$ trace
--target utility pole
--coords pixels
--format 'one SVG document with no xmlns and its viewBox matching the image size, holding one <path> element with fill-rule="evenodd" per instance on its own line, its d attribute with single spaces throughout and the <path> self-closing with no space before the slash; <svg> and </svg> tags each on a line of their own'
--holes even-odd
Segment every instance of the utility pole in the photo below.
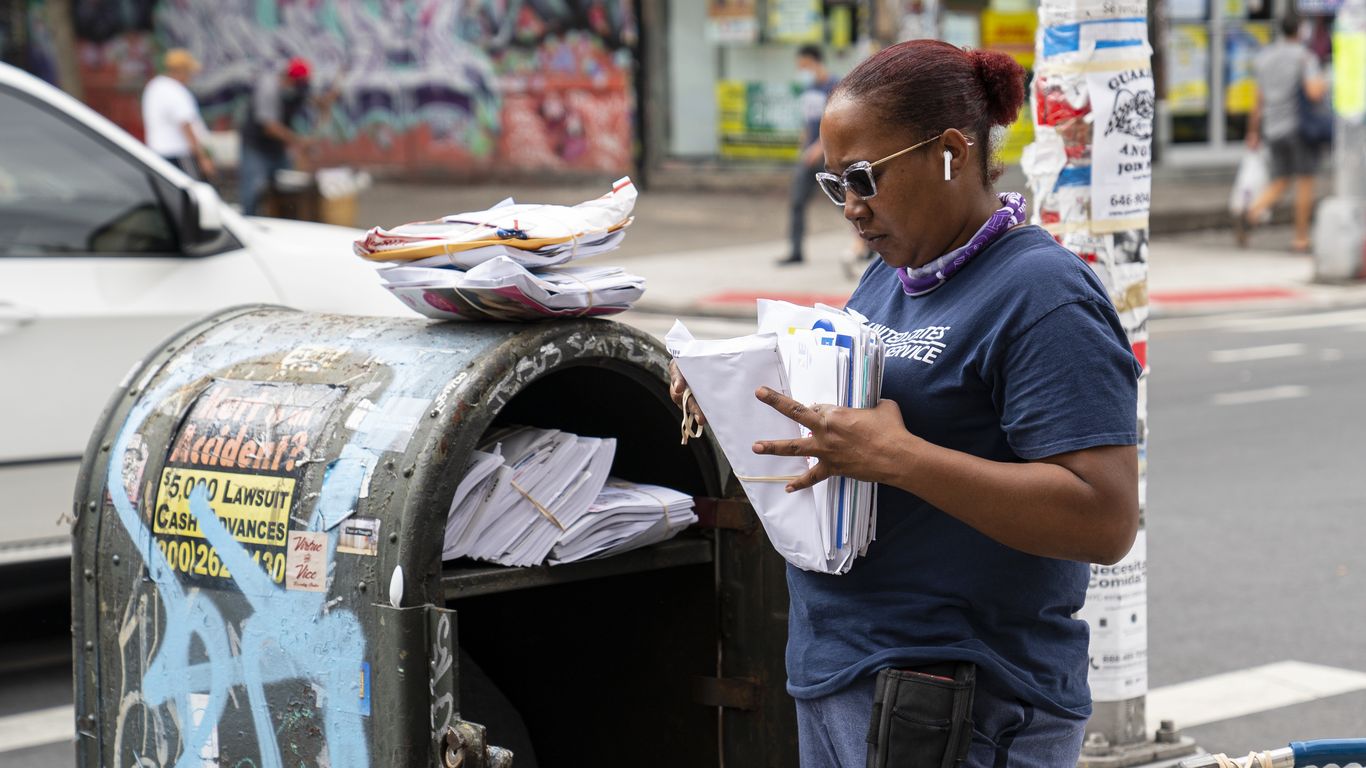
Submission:
<svg viewBox="0 0 1366 768">
<path fill-rule="evenodd" d="M 1317 209 L 1312 237 L 1316 280 L 1328 282 L 1366 278 L 1366 122 L 1366 0 L 1345 0 L 1337 15 L 1334 31 L 1333 78 L 1333 102 L 1336 115 L 1333 147 L 1334 187 L 1333 194 L 1321 202 Z"/>
<path fill-rule="evenodd" d="M 1091 625 L 1090 682 L 1094 704 L 1080 763 L 1088 768 L 1134 766 L 1185 756 L 1196 748 L 1169 724 L 1148 734 L 1145 708 L 1147 688 L 1146 499 L 1147 413 L 1148 230 L 1156 101 L 1147 20 L 1147 0 L 1041 0 L 1030 104 L 1034 110 L 1035 139 L 1021 158 L 1034 200 L 1033 220 L 1095 269 L 1114 303 L 1135 355 L 1143 366 L 1138 399 L 1140 529 L 1133 550 L 1115 566 L 1092 566 L 1086 605 L 1078 615 Z"/>
</svg>

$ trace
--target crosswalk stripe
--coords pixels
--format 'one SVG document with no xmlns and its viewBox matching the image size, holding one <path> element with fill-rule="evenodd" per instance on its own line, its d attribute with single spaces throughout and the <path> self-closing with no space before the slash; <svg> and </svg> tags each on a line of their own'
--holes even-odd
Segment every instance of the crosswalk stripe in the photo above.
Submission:
<svg viewBox="0 0 1366 768">
<path fill-rule="evenodd" d="M 1221 674 L 1151 690 L 1147 695 L 1146 706 L 1148 734 L 1154 733 L 1162 720 L 1173 720 L 1178 728 L 1185 729 L 1366 689 L 1366 673 L 1290 660 L 1232 672 Z M 1284 745 L 1247 745 L 1249 749 Z"/>
</svg>

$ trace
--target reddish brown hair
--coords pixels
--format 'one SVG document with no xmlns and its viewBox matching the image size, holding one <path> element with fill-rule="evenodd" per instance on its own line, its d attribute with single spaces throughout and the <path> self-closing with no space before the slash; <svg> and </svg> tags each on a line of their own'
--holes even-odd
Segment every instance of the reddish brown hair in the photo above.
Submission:
<svg viewBox="0 0 1366 768">
<path fill-rule="evenodd" d="M 991 184 L 1000 173 L 991 161 L 991 128 L 1013 124 L 1024 101 L 1025 75 L 1023 68 L 1007 54 L 983 50 L 967 51 L 939 40 L 917 39 L 891 46 L 866 59 L 840 81 L 832 96 L 852 99 L 878 112 L 884 120 L 907 127 L 912 142 L 927 139 L 954 127 L 973 139 L 981 149 L 983 180 Z"/>
</svg>

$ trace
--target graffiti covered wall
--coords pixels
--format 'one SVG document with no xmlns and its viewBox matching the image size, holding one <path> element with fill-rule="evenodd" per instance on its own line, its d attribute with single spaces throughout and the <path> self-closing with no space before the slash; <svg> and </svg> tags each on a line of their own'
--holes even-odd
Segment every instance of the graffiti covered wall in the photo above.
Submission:
<svg viewBox="0 0 1366 768">
<path fill-rule="evenodd" d="M 141 87 L 155 72 L 155 58 L 168 47 L 188 47 L 204 65 L 193 86 L 209 123 L 227 129 L 241 119 L 253 83 L 292 56 L 307 57 L 313 66 L 315 89 L 337 88 L 338 99 L 323 129 L 318 161 L 408 172 L 464 175 L 496 169 L 523 171 L 625 171 L 631 164 L 633 95 L 631 62 L 638 35 L 633 0 L 86 0 L 74 4 L 79 66 L 87 103 L 137 135 L 141 135 L 138 101 Z M 35 65 L 53 57 L 43 50 L 44 31 L 34 30 Z M 30 13 L 31 25 L 41 26 L 43 13 Z"/>
</svg>

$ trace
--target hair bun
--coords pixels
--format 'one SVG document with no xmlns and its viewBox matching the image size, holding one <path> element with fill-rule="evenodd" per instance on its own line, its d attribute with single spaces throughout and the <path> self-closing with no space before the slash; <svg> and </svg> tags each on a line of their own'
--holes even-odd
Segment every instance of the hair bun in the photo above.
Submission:
<svg viewBox="0 0 1366 768">
<path fill-rule="evenodd" d="M 1023 104 L 1025 92 L 1025 73 L 1023 67 L 1012 57 L 999 51 L 983 50 L 968 51 L 978 77 L 982 83 L 987 100 L 988 115 L 993 125 L 1009 125 L 1014 123 Z"/>
</svg>

